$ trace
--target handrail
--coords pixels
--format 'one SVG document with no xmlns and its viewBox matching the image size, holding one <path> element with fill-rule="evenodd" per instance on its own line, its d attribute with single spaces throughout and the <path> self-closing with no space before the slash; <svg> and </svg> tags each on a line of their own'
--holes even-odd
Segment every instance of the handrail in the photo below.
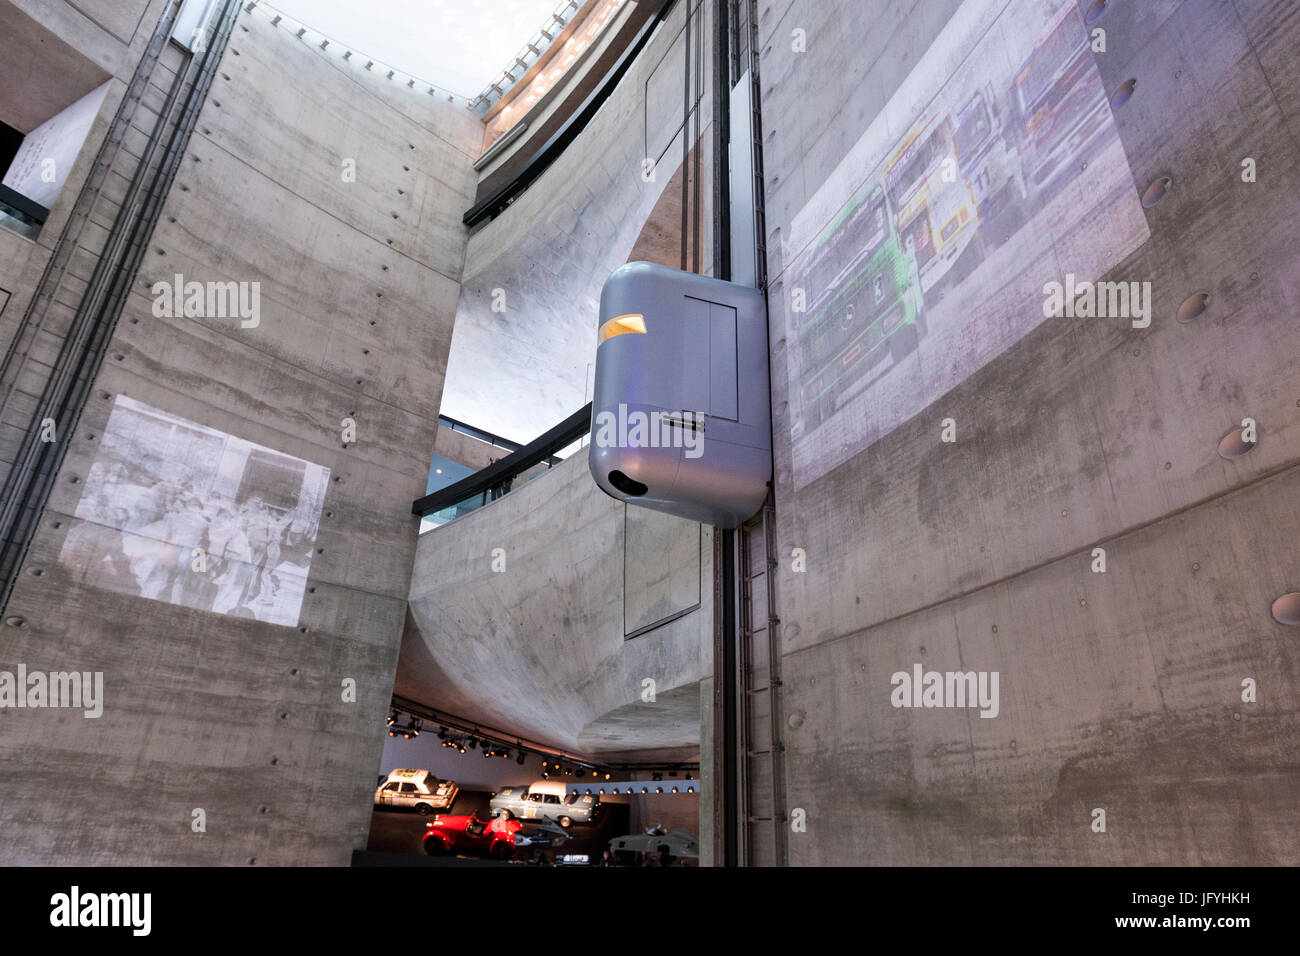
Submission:
<svg viewBox="0 0 1300 956">
<path fill-rule="evenodd" d="M 589 432 L 592 406 L 588 404 L 519 450 L 469 476 L 413 502 L 412 513 L 423 517 L 459 503 L 476 495 L 499 490 L 514 477 L 543 461 Z"/>
</svg>

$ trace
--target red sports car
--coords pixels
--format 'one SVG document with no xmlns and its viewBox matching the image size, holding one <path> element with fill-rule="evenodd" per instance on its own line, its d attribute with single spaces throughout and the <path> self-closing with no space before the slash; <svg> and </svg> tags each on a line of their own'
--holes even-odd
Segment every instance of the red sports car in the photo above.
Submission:
<svg viewBox="0 0 1300 956">
<path fill-rule="evenodd" d="M 440 815 L 432 822 L 427 824 L 422 844 L 427 855 L 454 853 L 485 854 L 502 859 L 508 858 L 514 850 L 514 834 L 524 827 L 519 820 L 496 817 L 484 818 L 476 812 L 471 815 L 448 816 Z"/>
</svg>

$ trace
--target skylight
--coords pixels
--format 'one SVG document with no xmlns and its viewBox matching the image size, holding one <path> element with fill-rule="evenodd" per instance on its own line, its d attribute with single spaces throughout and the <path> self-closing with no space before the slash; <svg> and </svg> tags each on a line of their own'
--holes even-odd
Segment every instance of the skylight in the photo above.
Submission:
<svg viewBox="0 0 1300 956">
<path fill-rule="evenodd" d="M 322 34 L 411 75 L 471 100 L 502 74 L 563 3 L 558 0 L 368 0 L 362 5 L 353 0 L 275 0 L 260 5 L 272 8 Z"/>
</svg>

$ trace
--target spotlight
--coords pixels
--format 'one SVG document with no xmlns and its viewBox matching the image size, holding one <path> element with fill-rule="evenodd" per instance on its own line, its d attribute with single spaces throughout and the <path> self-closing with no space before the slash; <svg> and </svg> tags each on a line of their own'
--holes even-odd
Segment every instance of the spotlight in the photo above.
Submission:
<svg viewBox="0 0 1300 956">
<path fill-rule="evenodd" d="M 578 768 L 576 771 L 576 776 L 580 778 L 585 775 L 585 770 L 582 768 Z"/>
<path fill-rule="evenodd" d="M 475 749 L 478 743 L 477 739 L 471 737 L 468 742 L 469 749 Z"/>
<path fill-rule="evenodd" d="M 606 780 L 610 780 L 612 775 L 608 772 L 607 771 L 604 775 L 604 779 Z"/>
<path fill-rule="evenodd" d="M 662 787 L 661 786 L 655 788 L 655 792 L 658 794 L 662 794 L 664 792 Z"/>
<path fill-rule="evenodd" d="M 549 779 L 550 775 L 548 771 L 542 771 L 541 775 L 543 779 Z"/>
<path fill-rule="evenodd" d="M 662 772 L 654 772 L 652 775 L 652 781 L 660 781 L 664 778 Z"/>
<path fill-rule="evenodd" d="M 393 726 L 396 722 L 398 718 L 397 712 L 395 710 L 389 712 L 386 721 L 387 726 Z"/>
<path fill-rule="evenodd" d="M 678 788 L 674 785 L 671 789 L 671 793 L 675 794 L 678 793 Z"/>
<path fill-rule="evenodd" d="M 516 759 L 517 764 L 522 765 L 525 763 L 526 757 L 525 753 L 521 751 L 518 755 Z"/>
<path fill-rule="evenodd" d="M 438 738 L 445 741 L 450 735 L 448 730 L 446 726 L 441 726 L 438 732 Z"/>
<path fill-rule="evenodd" d="M 644 787 L 641 788 L 641 793 L 644 794 L 648 793 L 648 788 Z"/>
</svg>

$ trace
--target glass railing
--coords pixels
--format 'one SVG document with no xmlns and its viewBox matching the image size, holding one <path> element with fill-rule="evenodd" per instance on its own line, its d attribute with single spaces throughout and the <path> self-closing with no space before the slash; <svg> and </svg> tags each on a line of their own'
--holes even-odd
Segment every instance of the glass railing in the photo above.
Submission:
<svg viewBox="0 0 1300 956">
<path fill-rule="evenodd" d="M 538 438 L 485 468 L 436 488 L 440 482 L 431 474 L 430 492 L 412 504 L 412 512 L 422 518 L 421 533 L 446 524 L 487 505 L 548 472 L 570 454 L 582 448 L 589 432 L 591 408 L 589 404 Z"/>
<path fill-rule="evenodd" d="M 0 225 L 30 239 L 35 239 L 48 216 L 50 210 L 9 187 L 0 184 Z"/>
</svg>

